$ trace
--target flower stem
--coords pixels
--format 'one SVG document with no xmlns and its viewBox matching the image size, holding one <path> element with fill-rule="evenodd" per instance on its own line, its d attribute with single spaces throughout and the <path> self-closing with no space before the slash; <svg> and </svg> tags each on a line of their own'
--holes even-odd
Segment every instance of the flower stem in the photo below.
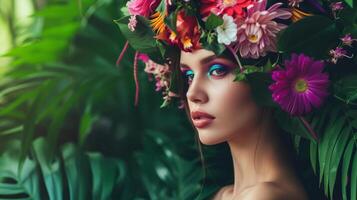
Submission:
<svg viewBox="0 0 357 200">
<path fill-rule="evenodd" d="M 244 69 L 239 58 L 236 53 L 231 46 L 227 45 L 226 44 L 227 49 L 231 52 L 236 60 L 238 65 L 240 69 L 240 72 L 243 72 Z"/>
<path fill-rule="evenodd" d="M 119 66 L 120 63 L 123 58 L 123 57 L 125 53 L 128 48 L 129 43 L 127 40 L 118 58 L 116 62 L 116 66 Z"/>
<path fill-rule="evenodd" d="M 308 122 L 301 116 L 298 117 L 308 131 L 315 140 L 316 141 L 318 141 L 318 137 L 316 133 Z"/>
<path fill-rule="evenodd" d="M 139 83 L 137 73 L 137 69 L 139 52 L 137 51 L 135 52 L 134 63 L 134 73 L 135 89 L 136 89 L 135 96 L 135 106 L 139 105 L 138 104 L 139 94 Z"/>
</svg>

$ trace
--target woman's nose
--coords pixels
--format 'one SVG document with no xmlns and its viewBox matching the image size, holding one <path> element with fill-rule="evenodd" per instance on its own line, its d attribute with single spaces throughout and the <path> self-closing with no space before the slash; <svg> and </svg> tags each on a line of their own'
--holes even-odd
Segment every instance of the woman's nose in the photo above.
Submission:
<svg viewBox="0 0 357 200">
<path fill-rule="evenodd" d="M 191 102 L 200 104 L 205 103 L 208 101 L 208 97 L 207 92 L 205 89 L 204 83 L 198 79 L 196 79 L 200 77 L 195 77 L 191 83 L 186 94 L 188 101 L 192 101 Z"/>
</svg>

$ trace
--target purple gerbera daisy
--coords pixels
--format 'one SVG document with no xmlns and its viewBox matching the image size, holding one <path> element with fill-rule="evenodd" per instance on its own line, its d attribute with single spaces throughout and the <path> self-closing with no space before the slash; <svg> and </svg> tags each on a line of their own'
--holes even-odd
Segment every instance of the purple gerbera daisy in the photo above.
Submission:
<svg viewBox="0 0 357 200">
<path fill-rule="evenodd" d="M 284 111 L 288 112 L 292 115 L 302 115 L 311 111 L 313 107 L 320 107 L 324 99 L 328 94 L 327 90 L 329 82 L 327 73 L 323 73 L 324 63 L 321 61 L 316 61 L 309 57 L 302 54 L 292 54 L 291 60 L 286 60 L 284 64 L 286 68 L 273 71 L 272 77 L 275 82 L 268 88 L 273 92 L 272 96 L 274 101 L 278 103 Z"/>
</svg>

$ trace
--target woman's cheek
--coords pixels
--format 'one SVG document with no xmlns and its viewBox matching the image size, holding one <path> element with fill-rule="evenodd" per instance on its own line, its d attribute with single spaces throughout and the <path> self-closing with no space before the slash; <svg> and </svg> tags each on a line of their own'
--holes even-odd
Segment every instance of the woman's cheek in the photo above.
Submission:
<svg viewBox="0 0 357 200">
<path fill-rule="evenodd" d="M 250 88 L 246 83 L 238 82 L 234 82 L 233 84 L 226 88 L 226 92 L 222 95 L 221 114 L 226 119 L 224 120 L 231 123 L 224 125 L 232 129 L 236 129 L 235 132 L 239 132 L 241 130 L 245 129 L 250 126 L 255 125 L 258 113 L 258 109 L 256 104 L 252 98 Z"/>
</svg>

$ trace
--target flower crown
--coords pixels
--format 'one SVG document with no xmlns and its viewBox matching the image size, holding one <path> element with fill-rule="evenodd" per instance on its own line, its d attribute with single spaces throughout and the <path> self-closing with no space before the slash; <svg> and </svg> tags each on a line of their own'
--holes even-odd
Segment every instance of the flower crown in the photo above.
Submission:
<svg viewBox="0 0 357 200">
<path fill-rule="evenodd" d="M 357 60 L 353 55 L 356 51 L 357 32 L 355 22 L 357 15 L 350 0 L 345 2 L 324 0 L 289 0 L 285 1 L 265 0 L 132 0 L 127 3 L 126 11 L 128 16 L 115 21 L 128 41 L 126 47 L 130 46 L 137 51 L 134 64 L 136 71 L 137 59 L 142 60 L 146 65 L 145 71 L 152 75 L 156 81 L 156 90 L 164 92 L 165 106 L 172 96 L 177 96 L 172 83 L 173 71 L 169 69 L 166 58 L 184 51 L 190 52 L 202 48 L 214 51 L 217 56 L 227 50 L 234 55 L 239 67 L 237 73 L 236 80 L 248 81 L 252 87 L 257 101 L 263 104 L 277 107 L 293 116 L 301 117 L 310 113 L 323 105 L 328 97 L 332 96 L 348 104 L 353 102 L 357 97 L 350 97 L 345 93 L 341 94 L 341 81 L 357 68 Z M 125 47 L 117 63 L 119 63 L 126 48 Z"/>
</svg>

